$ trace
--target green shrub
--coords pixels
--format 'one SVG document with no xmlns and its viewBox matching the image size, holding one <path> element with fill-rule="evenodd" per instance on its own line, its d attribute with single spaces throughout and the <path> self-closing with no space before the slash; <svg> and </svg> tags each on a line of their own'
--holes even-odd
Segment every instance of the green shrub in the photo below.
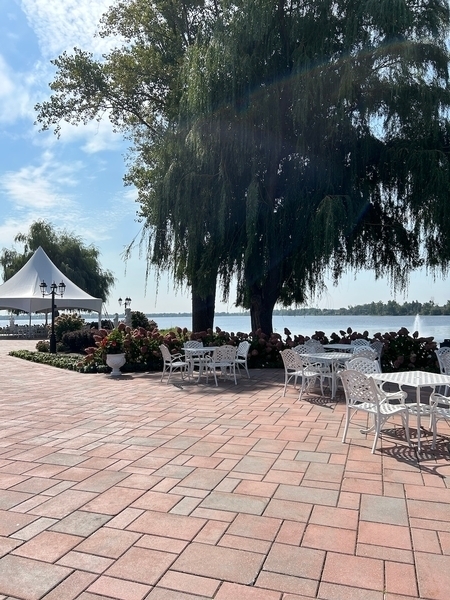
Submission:
<svg viewBox="0 0 450 600">
<path fill-rule="evenodd" d="M 50 346 L 49 341 L 45 340 L 39 340 L 36 345 L 36 349 L 38 352 L 47 353 L 50 351 Z"/>
<path fill-rule="evenodd" d="M 94 345 L 94 338 L 92 330 L 81 330 L 79 331 L 75 331 L 67 332 L 63 335 L 61 340 L 64 350 L 69 352 L 84 353 L 85 348 L 90 347 Z"/>
<path fill-rule="evenodd" d="M 63 336 L 67 332 L 81 330 L 85 324 L 84 319 L 75 313 L 69 313 L 67 314 L 63 314 L 59 316 L 55 319 L 55 333 L 57 341 L 61 341 Z"/>
</svg>

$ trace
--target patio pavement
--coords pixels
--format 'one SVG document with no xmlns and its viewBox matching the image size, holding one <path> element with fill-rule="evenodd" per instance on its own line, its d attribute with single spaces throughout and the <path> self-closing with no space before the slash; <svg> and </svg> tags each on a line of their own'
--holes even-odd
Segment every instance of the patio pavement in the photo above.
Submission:
<svg viewBox="0 0 450 600">
<path fill-rule="evenodd" d="M 388 424 L 374 456 L 370 451 L 372 441 L 351 424 L 347 444 L 341 444 L 344 410 L 342 395 L 335 401 L 317 396 L 305 396 L 300 403 L 292 386 L 284 398 L 282 370 L 251 370 L 251 381 L 241 377 L 237 386 L 223 380 L 218 386 L 183 382 L 180 387 L 159 382 L 160 374 L 131 374 L 115 380 L 105 375 L 77 374 L 7 356 L 12 348 L 34 348 L 36 341 L 0 340 L 0 599 L 44 600 L 304 600 L 315 598 L 326 600 L 449 600 L 450 592 L 450 429 L 442 425 L 445 436 L 432 454 L 426 430 L 421 461 L 405 442 L 402 429 Z"/>
</svg>

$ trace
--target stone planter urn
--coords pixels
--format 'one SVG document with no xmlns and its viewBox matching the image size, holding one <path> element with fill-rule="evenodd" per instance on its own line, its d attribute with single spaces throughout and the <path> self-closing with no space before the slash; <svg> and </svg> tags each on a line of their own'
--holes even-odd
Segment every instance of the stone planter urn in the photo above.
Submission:
<svg viewBox="0 0 450 600">
<path fill-rule="evenodd" d="M 125 353 L 118 354 L 106 354 L 106 363 L 112 370 L 110 377 L 120 377 L 122 374 L 120 368 L 126 363 Z"/>
</svg>

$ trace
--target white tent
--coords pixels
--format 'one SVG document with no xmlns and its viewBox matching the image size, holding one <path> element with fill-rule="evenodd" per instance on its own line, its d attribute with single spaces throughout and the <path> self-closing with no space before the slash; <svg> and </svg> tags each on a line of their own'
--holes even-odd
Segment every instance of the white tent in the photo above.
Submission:
<svg viewBox="0 0 450 600">
<path fill-rule="evenodd" d="M 29 313 L 44 311 L 51 311 L 51 296 L 42 297 L 40 285 L 44 280 L 47 286 L 49 292 L 50 286 L 54 281 L 57 285 L 62 281 L 66 286 L 63 298 L 55 296 L 55 304 L 57 309 L 75 309 L 91 311 L 99 313 L 99 319 L 101 318 L 102 300 L 89 295 L 71 281 L 55 266 L 40 246 L 25 265 L 13 276 L 0 286 L 0 309 L 19 310 Z"/>
</svg>

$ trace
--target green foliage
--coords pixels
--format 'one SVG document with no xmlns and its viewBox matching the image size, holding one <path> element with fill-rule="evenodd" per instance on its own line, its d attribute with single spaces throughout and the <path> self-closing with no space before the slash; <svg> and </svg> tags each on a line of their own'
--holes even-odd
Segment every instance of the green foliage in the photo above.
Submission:
<svg viewBox="0 0 450 600">
<path fill-rule="evenodd" d="M 85 323 L 84 319 L 79 315 L 75 313 L 65 313 L 58 316 L 55 320 L 54 328 L 57 341 L 62 341 L 63 336 L 67 332 L 80 330 L 84 327 Z"/>
<path fill-rule="evenodd" d="M 62 345 L 65 351 L 76 353 L 84 353 L 84 349 L 88 347 L 92 347 L 95 343 L 93 334 L 93 330 L 84 330 L 80 331 L 76 331 L 66 332 L 62 337 Z"/>
<path fill-rule="evenodd" d="M 150 321 L 144 313 L 140 311 L 131 311 L 131 323 L 133 330 L 139 327 L 143 327 L 145 329 L 149 329 L 155 325 L 150 325 Z"/>
<path fill-rule="evenodd" d="M 50 346 L 49 341 L 45 340 L 41 340 L 37 342 L 36 347 L 37 352 L 48 353 L 50 352 Z"/>
<path fill-rule="evenodd" d="M 13 276 L 29 259 L 40 245 L 58 269 L 75 284 L 89 294 L 97 298 L 107 299 L 111 288 L 115 280 L 113 274 L 109 271 L 102 270 L 99 261 L 100 251 L 92 245 L 86 247 L 79 236 L 64 230 L 56 230 L 51 223 L 43 221 L 37 221 L 31 224 L 29 231 L 25 234 L 20 233 L 15 237 L 15 241 L 24 245 L 23 253 L 13 250 L 3 249 L 0 255 L 0 264 L 2 268 L 4 281 Z"/>
<path fill-rule="evenodd" d="M 11 351 L 8 355 L 38 363 L 69 370 L 80 370 L 81 367 L 79 358 L 70 357 L 57 354 L 49 354 L 41 352 L 34 352 L 26 350 L 19 350 L 15 351 Z"/>
<path fill-rule="evenodd" d="M 177 284 L 192 286 L 194 300 L 214 296 L 217 280 L 227 298 L 232 276 L 238 276 L 237 304 L 251 308 L 253 331 L 261 326 L 267 334 L 272 330 L 271 314 L 276 303 L 301 303 L 323 286 L 328 274 L 336 282 L 348 267 L 373 269 L 375 277 L 388 276 L 395 288 L 405 286 L 409 271 L 425 264 L 433 271 L 445 272 L 450 262 L 450 205 L 447 201 L 450 170 L 448 109 L 450 104 L 448 66 L 449 5 L 445 0 L 435 0 L 423 7 L 414 0 L 357 2 L 317 0 L 295 3 L 248 0 L 182 3 L 182 13 L 165 0 L 131 0 L 115 4 L 102 19 L 101 36 L 125 41 L 99 62 L 80 48 L 57 58 L 51 98 L 36 107 L 42 129 L 54 128 L 58 134 L 62 120 L 75 125 L 106 115 L 133 143 L 126 182 L 136 185 L 141 211 L 146 259 L 157 271 L 169 270 Z"/>
</svg>

